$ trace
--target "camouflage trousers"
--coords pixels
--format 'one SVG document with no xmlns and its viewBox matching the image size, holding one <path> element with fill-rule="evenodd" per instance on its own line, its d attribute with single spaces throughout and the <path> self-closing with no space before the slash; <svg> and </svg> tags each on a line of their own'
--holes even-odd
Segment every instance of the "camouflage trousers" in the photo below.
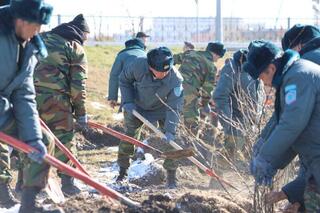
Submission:
<svg viewBox="0 0 320 213">
<path fill-rule="evenodd" d="M 29 159 L 26 154 L 19 153 L 19 159 L 21 164 L 21 168 L 23 173 L 23 187 L 38 187 L 43 188 L 46 186 L 48 178 L 50 166 L 45 163 L 39 164 Z M 3 182 L 9 183 L 12 179 L 10 164 L 10 156 L 12 151 L 10 147 L 4 143 L 0 143 L 0 181 Z M 47 146 L 48 154 L 53 155 L 54 153 L 54 140 L 46 130 L 42 129 L 43 139 L 43 143 Z M 13 137 L 17 138 L 17 131 L 16 124 L 14 120 L 10 120 L 7 124 L 5 124 L 1 131 Z"/>
<path fill-rule="evenodd" d="M 304 193 L 304 198 L 305 208 L 307 213 L 320 213 L 320 194 L 317 190 L 317 188 L 314 182 L 313 181 L 309 181 L 308 185 Z"/>
<path fill-rule="evenodd" d="M 183 110 L 183 114 L 184 122 L 187 127 L 187 128 L 191 128 L 195 126 L 198 126 L 200 119 L 200 113 L 199 96 L 198 92 L 196 89 L 188 87 L 183 87 L 185 88 L 184 93 L 184 101 L 185 101 Z"/>
<path fill-rule="evenodd" d="M 53 93 L 46 94 L 42 94 L 37 91 L 37 95 L 36 99 L 38 107 L 39 115 L 41 118 L 60 141 L 63 144 L 70 150 L 72 154 L 77 155 L 76 144 L 72 140 L 74 136 L 74 123 L 73 118 L 72 109 L 69 97 L 57 94 L 51 94 Z M 65 154 L 63 154 L 57 146 L 55 152 L 55 157 L 61 161 L 70 165 L 71 163 Z"/>
<path fill-rule="evenodd" d="M 140 140 L 142 125 L 143 127 L 143 123 L 133 115 L 129 113 L 124 112 L 124 117 L 125 131 L 126 135 L 136 138 L 136 139 Z M 124 141 L 121 141 L 119 145 L 118 157 L 117 161 L 119 166 L 123 168 L 129 168 L 130 164 L 130 158 L 132 158 L 134 154 L 135 149 L 134 145 Z M 177 169 L 178 165 L 178 162 L 174 160 L 166 159 L 165 160 L 163 166 L 166 170 L 173 170 Z M 162 151 L 171 151 L 175 149 L 169 145 L 167 145 L 162 148 Z M 160 127 L 163 126 L 163 122 L 159 121 Z"/>
</svg>

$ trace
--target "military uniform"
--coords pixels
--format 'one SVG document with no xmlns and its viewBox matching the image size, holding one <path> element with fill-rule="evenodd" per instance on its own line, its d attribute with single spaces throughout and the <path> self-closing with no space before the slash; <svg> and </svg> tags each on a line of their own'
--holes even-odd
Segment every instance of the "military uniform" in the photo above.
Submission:
<svg viewBox="0 0 320 213">
<path fill-rule="evenodd" d="M 136 38 L 134 39 L 129 40 L 125 43 L 126 47 L 126 48 L 119 52 L 114 62 L 110 73 L 109 84 L 109 91 L 108 100 L 112 100 L 117 101 L 118 99 L 119 80 L 119 76 L 124 68 L 130 64 L 131 64 L 134 59 L 138 57 L 144 57 L 146 56 L 145 47 L 141 39 Z"/>
<path fill-rule="evenodd" d="M 175 54 L 173 56 L 175 66 L 177 64 L 182 64 L 184 59 L 186 56 L 187 55 L 190 53 L 191 53 L 195 50 L 188 50 L 186 51 L 181 53 Z"/>
<path fill-rule="evenodd" d="M 185 100 L 183 112 L 184 120 L 186 125 L 190 128 L 196 127 L 199 121 L 200 117 L 200 112 L 199 108 L 201 104 L 206 105 L 208 104 L 212 94 L 214 88 L 214 84 L 216 72 L 216 68 L 213 63 L 213 57 L 211 51 L 192 51 L 184 57 L 183 63 L 181 65 L 179 69 L 184 79 L 183 85 L 184 91 L 184 100 Z"/>
<path fill-rule="evenodd" d="M 250 126 L 255 124 L 261 114 L 262 107 L 264 99 L 264 93 L 263 84 L 258 81 L 260 80 L 253 80 L 249 74 L 241 70 L 241 66 L 244 61 L 246 56 L 244 52 L 237 51 L 234 55 L 225 65 L 221 71 L 221 76 L 218 82 L 213 96 L 214 102 L 218 111 L 220 119 L 219 120 L 223 127 L 225 136 L 225 148 L 233 153 L 237 150 L 241 151 L 246 141 L 245 137 L 239 128 L 236 127 L 236 122 L 240 125 Z"/>
<path fill-rule="evenodd" d="M 169 132 L 174 135 L 176 131 L 176 127 L 179 121 L 179 114 L 182 108 L 183 101 L 182 82 L 182 78 L 179 72 L 173 68 L 165 78 L 160 80 L 155 78 L 149 69 L 147 58 L 143 57 L 134 60 L 131 65 L 125 68 L 120 75 L 120 86 L 122 98 L 122 104 L 133 103 L 137 106 L 137 111 L 152 123 L 161 122 L 165 132 Z M 129 159 L 133 154 L 134 150 L 134 146 L 125 142 L 121 142 L 119 146 L 118 161 L 119 166 L 125 168 L 129 168 Z M 142 125 L 142 123 L 130 113 L 124 112 L 125 120 L 125 131 L 127 135 L 138 137 L 139 131 Z M 173 170 L 177 168 L 177 163 L 171 160 L 166 159 L 163 166 L 168 170 Z M 167 106 L 162 103 L 163 100 L 167 105 Z M 161 100 L 156 96 L 158 95 Z"/>
<path fill-rule="evenodd" d="M 0 71 L 1 75 L 0 88 L 0 95 L 2 104 L 0 104 L 0 130 L 27 143 L 37 140 L 42 140 L 51 148 L 54 146 L 52 138 L 48 137 L 43 139 L 36 108 L 35 97 L 35 92 L 33 82 L 33 71 L 37 61 L 35 54 L 38 51 L 32 43 L 28 42 L 24 47 L 17 39 L 14 31 L 13 20 L 9 12 L 9 8 L 5 7 L 0 10 L 0 47 L 2 48 L 0 60 Z M 26 159 L 24 166 L 24 186 L 35 186 L 44 187 L 46 183 L 46 179 L 48 175 L 49 167 L 45 164 L 39 164 Z M 9 158 L 8 145 L 1 144 L 1 173 L 0 177 L 2 181 L 8 181 L 11 179 L 8 162 Z M 48 149 L 49 153 L 53 153 L 52 149 Z"/>
<path fill-rule="evenodd" d="M 268 171 L 268 173 L 274 169 L 284 168 L 296 155 L 299 155 L 301 164 L 305 170 L 304 178 L 307 184 L 305 195 L 312 191 L 311 196 L 319 195 L 320 189 L 320 153 L 319 130 L 320 122 L 319 112 L 320 108 L 319 104 L 320 82 L 320 69 L 318 65 L 304 59 L 298 60 L 298 56 L 292 51 L 286 51 L 283 56 L 274 62 L 277 66 L 277 71 L 273 79 L 273 83 L 277 88 L 275 107 L 275 112 L 271 122 L 269 123 L 268 128 L 266 141 L 262 146 L 257 157 L 254 158 L 253 164 L 257 169 L 252 170 L 262 172 L 263 167 L 267 166 L 264 171 Z M 306 212 L 316 212 L 320 210 L 318 205 L 317 209 L 311 209 L 306 205 Z M 268 57 L 261 57 L 264 61 L 268 61 Z M 276 173 L 271 172 L 271 177 Z"/>
<path fill-rule="evenodd" d="M 76 150 L 75 145 L 72 141 L 74 134 L 74 125 L 73 116 L 77 117 L 86 116 L 86 109 L 85 105 L 86 99 L 86 86 L 87 72 L 88 68 L 86 55 L 81 43 L 76 41 L 68 40 L 60 35 L 53 32 L 48 32 L 41 35 L 44 41 L 49 53 L 48 57 L 40 61 L 35 70 L 34 79 L 37 95 L 36 99 L 40 116 L 59 140 L 71 150 L 73 154 L 76 154 Z M 69 162 L 68 158 L 58 149 L 56 151 L 56 157 L 63 162 Z"/>
</svg>

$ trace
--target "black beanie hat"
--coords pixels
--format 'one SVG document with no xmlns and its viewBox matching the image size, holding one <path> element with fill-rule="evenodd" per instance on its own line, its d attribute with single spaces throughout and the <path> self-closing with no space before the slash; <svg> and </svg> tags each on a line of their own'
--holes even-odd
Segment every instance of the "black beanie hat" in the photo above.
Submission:
<svg viewBox="0 0 320 213">
<path fill-rule="evenodd" d="M 169 48 L 165 47 L 161 47 L 154 49 L 150 50 L 147 54 L 148 65 L 157 71 L 162 72 L 166 72 L 173 68 L 173 56 Z"/>
<path fill-rule="evenodd" d="M 42 0 L 11 0 L 10 4 L 10 8 L 12 15 L 16 18 L 21 18 L 21 19 L 36 23 L 43 24 L 47 24 L 51 21 L 50 20 L 52 14 L 53 8 L 51 5 L 47 4 Z"/>
<path fill-rule="evenodd" d="M 214 53 L 220 56 L 221 57 L 223 57 L 226 51 L 226 49 L 225 49 L 223 44 L 220 42 L 212 42 L 208 43 L 208 44 L 206 48 L 206 51 L 209 51 Z"/>
<path fill-rule="evenodd" d="M 248 72 L 253 79 L 258 79 L 259 76 L 266 67 L 275 59 L 279 57 L 281 52 L 279 48 L 271 42 L 258 40 L 257 42 L 253 41 L 250 45 L 249 53 L 248 54 L 246 63 L 244 63 L 243 68 L 244 71 Z"/>
<path fill-rule="evenodd" d="M 301 43 L 302 44 L 306 43 L 314 38 L 315 38 L 320 36 L 320 31 L 317 27 L 310 25 L 306 25 L 296 24 L 285 33 L 283 38 L 282 39 L 282 46 L 283 50 L 288 50 L 286 49 L 292 48 Z"/>
<path fill-rule="evenodd" d="M 85 32 L 90 33 L 89 25 L 87 23 L 83 15 L 84 14 L 80 14 L 78 15 L 70 22 L 69 23 L 75 26 L 81 30 L 81 31 Z"/>
</svg>

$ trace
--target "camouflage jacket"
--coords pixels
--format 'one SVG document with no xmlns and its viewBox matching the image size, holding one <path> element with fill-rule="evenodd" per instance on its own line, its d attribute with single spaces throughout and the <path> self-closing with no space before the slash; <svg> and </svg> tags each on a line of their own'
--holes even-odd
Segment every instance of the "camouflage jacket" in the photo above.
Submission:
<svg viewBox="0 0 320 213">
<path fill-rule="evenodd" d="M 175 54 L 173 56 L 174 60 L 174 64 L 182 64 L 183 61 L 186 55 L 194 51 L 195 50 L 188 50 L 186 51 L 181 53 Z"/>
<path fill-rule="evenodd" d="M 41 60 L 38 64 L 35 71 L 34 78 L 37 93 L 37 97 L 43 94 L 60 95 L 68 97 L 76 116 L 82 116 L 86 114 L 85 102 L 86 100 L 86 86 L 87 72 L 88 68 L 86 55 L 83 46 L 74 41 L 69 41 L 54 33 L 47 32 L 41 35 L 48 50 L 49 56 L 45 59 Z"/>
<path fill-rule="evenodd" d="M 185 90 L 185 97 L 188 97 L 187 91 L 198 91 L 200 97 L 202 98 L 203 104 L 207 104 L 212 96 L 212 92 L 214 89 L 214 85 L 216 72 L 216 68 L 213 62 L 213 57 L 211 53 L 207 51 L 193 51 L 186 55 L 185 56 L 183 62 L 180 67 L 179 70 L 183 76 L 184 82 L 183 86 Z"/>
</svg>

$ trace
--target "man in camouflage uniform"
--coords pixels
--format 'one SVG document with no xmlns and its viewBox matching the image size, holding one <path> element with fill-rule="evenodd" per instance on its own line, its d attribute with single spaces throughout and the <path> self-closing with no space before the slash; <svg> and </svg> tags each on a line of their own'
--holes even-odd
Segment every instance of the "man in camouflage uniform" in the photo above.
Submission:
<svg viewBox="0 0 320 213">
<path fill-rule="evenodd" d="M 43 120 L 57 137 L 66 147 L 70 149 L 73 154 L 76 154 L 76 146 L 72 140 L 74 135 L 74 124 L 73 117 L 75 116 L 77 122 L 81 127 L 86 128 L 87 124 L 87 117 L 85 105 L 86 97 L 86 88 L 85 90 L 87 75 L 87 60 L 83 45 L 88 36 L 89 30 L 88 26 L 82 14 L 74 18 L 71 22 L 63 24 L 41 35 L 48 50 L 48 57 L 39 61 L 35 71 L 34 78 L 37 96 L 36 99 L 40 116 Z M 73 178 L 64 174 L 60 174 L 62 185 L 62 190 L 67 196 L 81 192 L 74 184 Z M 70 163 L 69 159 L 58 149 L 56 149 L 56 157 L 63 162 Z"/>
<path fill-rule="evenodd" d="M 141 126 L 144 124 L 132 114 L 132 110 L 136 110 L 152 123 L 159 123 L 165 133 L 165 138 L 162 140 L 165 142 L 164 149 L 173 149 L 168 143 L 175 138 L 176 128 L 179 121 L 179 115 L 182 109 L 183 99 L 182 78 L 179 72 L 173 67 L 173 59 L 171 51 L 165 47 L 161 47 L 148 52 L 147 57 L 136 58 L 131 65 L 125 68 L 120 75 L 120 86 L 122 98 L 122 104 L 124 111 L 125 132 L 128 135 L 139 139 Z M 126 176 L 127 170 L 130 164 L 130 159 L 134 152 L 134 146 L 126 142 L 121 142 L 119 146 L 118 159 L 118 164 L 120 168 L 120 172 L 117 181 L 121 181 Z M 176 188 L 176 176 L 177 162 L 166 159 L 164 162 L 164 167 L 167 171 L 167 186 L 170 188 Z"/>
<path fill-rule="evenodd" d="M 185 41 L 184 44 L 183 48 L 183 52 L 181 53 L 175 54 L 173 55 L 174 61 L 175 66 L 177 64 L 182 64 L 182 62 L 185 57 L 185 55 L 189 54 L 190 52 L 194 51 L 195 47 L 192 43 Z"/>
<path fill-rule="evenodd" d="M 134 38 L 129 40 L 125 42 L 125 49 L 121 50 L 118 54 L 113 65 L 110 73 L 109 82 L 109 88 L 108 93 L 109 91 L 108 100 L 110 105 L 113 109 L 117 104 L 118 98 L 119 80 L 119 76 L 124 68 L 132 63 L 132 61 L 138 57 L 141 57 L 146 56 L 145 47 L 145 46 L 142 40 L 138 38 Z"/>
<path fill-rule="evenodd" d="M 295 156 L 299 156 L 301 165 L 298 180 L 302 177 L 306 186 L 304 192 L 306 212 L 314 212 L 316 213 L 320 211 L 320 171 L 319 164 L 320 155 L 319 131 L 319 95 L 320 69 L 318 65 L 307 60 L 299 59 L 299 54 L 292 50 L 286 50 L 282 56 L 279 49 L 273 44 L 269 42 L 262 42 L 257 44 L 249 51 L 248 58 L 248 62 L 244 65 L 244 69 L 254 78 L 259 78 L 263 80 L 266 85 L 273 86 L 277 89 L 276 94 L 275 111 L 261 135 L 254 148 L 254 157 L 251 163 L 250 169 L 258 184 L 270 185 L 277 169 L 281 169 L 288 165 Z M 297 189 L 287 195 L 294 195 L 295 199 L 300 197 L 304 190 Z M 295 195 L 296 191 L 300 191 L 300 196 Z M 295 186 L 301 186 L 300 183 Z"/>
<path fill-rule="evenodd" d="M 10 6 L 7 6 L 0 9 L 0 72 L 1 76 L 0 85 L 0 131 L 19 139 L 39 151 L 28 154 L 29 160 L 25 155 L 21 154 L 23 165 L 23 184 L 21 200 L 21 206 L 19 212 L 23 213 L 28 212 L 61 212 L 59 211 L 48 211 L 42 207 L 40 208 L 35 206 L 36 195 L 44 188 L 47 183 L 49 172 L 49 166 L 42 161 L 46 153 L 54 154 L 54 144 L 53 140 L 45 130 L 41 130 L 38 114 L 36 109 L 35 94 L 33 82 L 33 72 L 37 62 L 36 53 L 38 57 L 46 57 L 47 53 L 44 45 L 40 38 L 37 34 L 40 30 L 42 24 L 48 24 L 52 13 L 52 7 L 46 4 L 41 0 L 11 0 Z M 10 171 L 10 148 L 1 142 L 0 147 L 0 204 L 6 207 L 10 207 L 16 203 L 10 191 L 9 184 L 11 178 Z"/>
<path fill-rule="evenodd" d="M 208 114 L 212 111 L 209 105 L 209 102 L 212 95 L 212 91 L 214 90 L 214 85 L 216 72 L 216 68 L 213 62 L 216 62 L 219 58 L 223 57 L 226 51 L 222 43 L 216 42 L 218 43 L 209 43 L 205 51 L 193 51 L 186 55 L 179 69 L 184 79 L 183 87 L 184 89 L 184 100 L 185 100 L 183 112 L 184 120 L 186 127 L 194 131 L 198 124 L 200 120 L 200 106 L 202 105 L 204 111 Z"/>
</svg>

